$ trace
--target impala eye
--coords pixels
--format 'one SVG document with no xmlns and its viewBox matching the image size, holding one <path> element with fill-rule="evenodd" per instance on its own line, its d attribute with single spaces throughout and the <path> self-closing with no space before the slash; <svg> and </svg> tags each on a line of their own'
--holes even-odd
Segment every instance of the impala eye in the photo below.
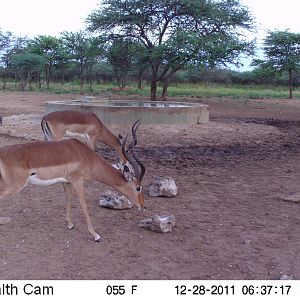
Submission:
<svg viewBox="0 0 300 300">
<path fill-rule="evenodd" d="M 141 187 L 136 187 L 136 191 L 140 192 L 141 191 Z"/>
</svg>

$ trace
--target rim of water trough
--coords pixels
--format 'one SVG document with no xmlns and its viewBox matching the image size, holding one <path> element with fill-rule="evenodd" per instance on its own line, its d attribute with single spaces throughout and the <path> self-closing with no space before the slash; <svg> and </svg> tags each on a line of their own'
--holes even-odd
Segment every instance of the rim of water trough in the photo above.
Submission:
<svg viewBox="0 0 300 300">
<path fill-rule="evenodd" d="M 147 108 L 159 109 L 170 108 L 178 108 L 199 107 L 208 107 L 208 105 L 200 103 L 191 102 L 173 101 L 160 101 L 138 100 L 129 100 L 125 99 L 119 100 L 112 100 L 104 98 L 92 97 L 84 97 L 76 99 L 64 100 L 49 101 L 46 103 L 53 104 L 61 104 L 87 106 L 119 107 L 130 108 L 136 107 Z"/>
<path fill-rule="evenodd" d="M 46 113 L 50 113 L 59 110 L 74 110 L 94 113 L 106 124 L 130 124 L 140 118 L 145 124 L 194 124 L 207 123 L 209 120 L 209 116 L 208 105 L 204 104 L 188 102 L 152 101 L 124 100 L 113 100 L 94 97 L 82 97 L 82 98 L 66 100 L 50 101 L 46 103 Z"/>
</svg>

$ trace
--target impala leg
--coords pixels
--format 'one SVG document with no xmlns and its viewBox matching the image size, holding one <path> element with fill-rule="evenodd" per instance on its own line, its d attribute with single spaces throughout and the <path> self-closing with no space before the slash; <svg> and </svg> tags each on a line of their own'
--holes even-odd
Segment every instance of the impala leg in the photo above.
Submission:
<svg viewBox="0 0 300 300">
<path fill-rule="evenodd" d="M 66 206 L 66 216 L 67 228 L 69 229 L 73 229 L 74 227 L 73 222 L 72 224 L 71 216 L 72 200 L 73 196 L 72 187 L 70 183 L 68 183 L 64 182 L 63 184 L 64 190 L 66 194 L 67 201 Z"/>
<path fill-rule="evenodd" d="M 93 135 L 87 134 L 87 143 L 90 148 L 95 151 L 96 149 L 96 139 Z"/>
<path fill-rule="evenodd" d="M 8 196 L 17 194 L 19 192 L 27 185 L 28 181 L 28 176 L 24 176 L 21 174 L 16 173 L 12 175 L 11 174 L 12 178 L 18 178 L 19 180 L 19 184 L 15 183 L 17 182 L 10 183 L 5 180 L 4 181 L 1 177 L 1 171 L 0 174 L 0 199 L 1 199 Z"/>
<path fill-rule="evenodd" d="M 81 180 L 79 180 L 75 182 L 72 182 L 72 186 L 74 191 L 78 197 L 85 216 L 88 227 L 88 229 L 89 233 L 93 236 L 95 241 L 100 241 L 100 237 L 99 234 L 96 233 L 92 224 L 91 219 L 89 214 L 87 205 L 86 200 L 84 194 L 83 185 L 83 181 Z"/>
</svg>

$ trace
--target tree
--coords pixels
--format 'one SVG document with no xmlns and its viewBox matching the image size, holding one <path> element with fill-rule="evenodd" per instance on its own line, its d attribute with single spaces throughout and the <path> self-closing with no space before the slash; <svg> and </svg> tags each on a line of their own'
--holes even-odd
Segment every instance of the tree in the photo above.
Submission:
<svg viewBox="0 0 300 300">
<path fill-rule="evenodd" d="M 104 54 L 104 48 L 102 40 L 96 37 L 90 37 L 88 41 L 86 52 L 85 69 L 86 67 L 87 81 L 89 82 L 90 92 L 94 91 L 92 87 L 93 83 L 93 79 L 95 74 L 95 65 L 99 62 L 101 58 Z"/>
<path fill-rule="evenodd" d="M 24 91 L 27 84 L 27 83 L 31 84 L 32 79 L 35 72 L 38 73 L 42 69 L 43 69 L 46 62 L 46 59 L 42 56 L 37 54 L 31 53 L 23 53 L 19 54 L 14 54 L 12 57 L 12 67 L 15 68 L 17 74 L 20 79 L 20 91 Z"/>
<path fill-rule="evenodd" d="M 45 66 L 45 79 L 47 87 L 47 89 L 49 89 L 51 76 L 52 72 L 52 68 L 55 62 L 58 55 L 58 50 L 60 45 L 59 40 L 55 37 L 42 35 L 38 35 L 35 39 L 31 41 L 28 47 L 30 52 L 33 53 L 40 55 L 44 57 L 46 61 Z M 38 79 L 40 85 L 41 85 L 40 80 L 40 75 Z"/>
<path fill-rule="evenodd" d="M 65 46 L 68 50 L 70 54 L 70 57 L 76 61 L 79 62 L 80 74 L 80 92 L 81 96 L 83 94 L 84 74 L 84 62 L 86 58 L 87 51 L 88 45 L 88 39 L 86 34 L 83 30 L 78 32 L 63 32 L 62 35 L 62 40 Z"/>
<path fill-rule="evenodd" d="M 1 88 L 5 89 L 6 85 L 7 77 L 7 58 L 4 51 L 7 50 L 12 42 L 13 37 L 11 32 L 2 32 L 0 28 L 0 52 L 4 52 L 1 58 L 2 63 L 4 64 L 4 68 L 3 69 L 0 64 L 0 68 L 0 76 L 3 77 L 3 87 Z"/>
<path fill-rule="evenodd" d="M 141 89 L 143 88 L 143 76 L 145 72 L 149 69 L 149 62 L 148 64 L 149 59 L 147 55 L 147 49 L 140 43 L 136 43 L 132 44 L 134 54 L 132 58 L 133 71 L 134 70 L 136 70 L 138 74 L 137 73 L 138 79 L 138 88 Z"/>
<path fill-rule="evenodd" d="M 7 47 L 11 42 L 12 38 L 12 33 L 10 32 L 2 32 L 0 28 L 0 51 L 1 51 Z"/>
<path fill-rule="evenodd" d="M 114 74 L 117 80 L 117 82 L 120 88 L 125 88 L 126 84 L 126 78 L 129 70 L 132 64 L 133 59 L 134 51 L 133 43 L 129 41 L 122 38 L 116 38 L 112 43 L 108 50 L 107 55 L 109 61 L 112 66 Z"/>
<path fill-rule="evenodd" d="M 97 58 L 101 56 L 103 50 L 100 45 L 101 39 L 97 38 L 93 38 L 88 35 L 86 31 L 81 31 L 77 32 L 62 32 L 62 40 L 66 49 L 70 52 L 70 58 L 75 60 L 75 61 L 79 62 L 80 74 L 80 94 L 83 94 L 83 88 L 84 80 L 87 69 L 92 70 L 92 66 L 97 62 Z"/>
<path fill-rule="evenodd" d="M 12 56 L 16 54 L 24 53 L 29 41 L 26 37 L 16 37 L 8 33 L 9 39 L 7 39 L 5 45 L 2 49 L 2 54 L 1 58 L 3 69 L 3 84 L 2 89 L 5 89 L 6 87 L 7 78 L 10 71 L 16 74 L 16 69 L 12 69 Z"/>
<path fill-rule="evenodd" d="M 61 72 L 61 76 L 60 77 L 62 81 L 62 84 L 66 83 L 65 82 L 65 76 L 70 67 L 70 64 L 71 56 L 68 50 L 65 46 L 63 42 L 63 40 L 59 39 L 59 46 L 56 52 L 55 63 L 55 69 Z"/>
<path fill-rule="evenodd" d="M 265 60 L 253 60 L 252 65 L 260 67 L 264 72 L 268 74 L 272 74 L 272 72 L 287 73 L 288 75 L 289 94 L 289 98 L 292 99 L 293 85 L 293 73 L 300 69 L 300 33 L 292 33 L 287 30 L 285 31 L 279 31 L 269 32 L 267 36 L 264 41 L 264 45 L 263 49 L 265 54 Z"/>
<path fill-rule="evenodd" d="M 253 28 L 253 19 L 246 7 L 242 6 L 239 0 L 167 0 L 145 0 L 141 1 L 135 0 L 104 0 L 100 9 L 93 11 L 87 18 L 88 29 L 93 32 L 97 32 L 113 40 L 117 35 L 140 43 L 145 47 L 145 52 L 151 71 L 151 99 L 156 100 L 157 82 L 164 80 L 167 86 L 170 77 L 192 60 L 199 59 L 202 53 L 202 61 L 209 62 L 213 59 L 232 62 L 232 51 L 240 53 L 248 50 L 251 43 L 247 43 L 241 39 L 242 30 L 249 30 Z M 206 48 L 206 42 L 210 36 L 216 50 L 213 57 Z M 231 48 L 233 40 L 237 47 Z"/>
</svg>

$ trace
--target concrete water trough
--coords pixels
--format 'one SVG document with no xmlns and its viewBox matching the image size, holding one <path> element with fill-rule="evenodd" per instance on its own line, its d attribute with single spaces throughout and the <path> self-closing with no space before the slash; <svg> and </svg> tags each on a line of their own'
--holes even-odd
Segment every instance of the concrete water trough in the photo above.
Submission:
<svg viewBox="0 0 300 300">
<path fill-rule="evenodd" d="M 83 97 L 79 99 L 64 101 L 52 101 L 46 103 L 46 114 L 54 111 L 69 110 L 88 112 L 93 112 L 106 124 L 131 124 L 140 118 L 144 124 L 194 124 L 207 123 L 209 119 L 209 115 L 208 106 L 203 104 L 183 102 L 152 101 L 110 100 L 102 99 L 95 97 Z"/>
</svg>

